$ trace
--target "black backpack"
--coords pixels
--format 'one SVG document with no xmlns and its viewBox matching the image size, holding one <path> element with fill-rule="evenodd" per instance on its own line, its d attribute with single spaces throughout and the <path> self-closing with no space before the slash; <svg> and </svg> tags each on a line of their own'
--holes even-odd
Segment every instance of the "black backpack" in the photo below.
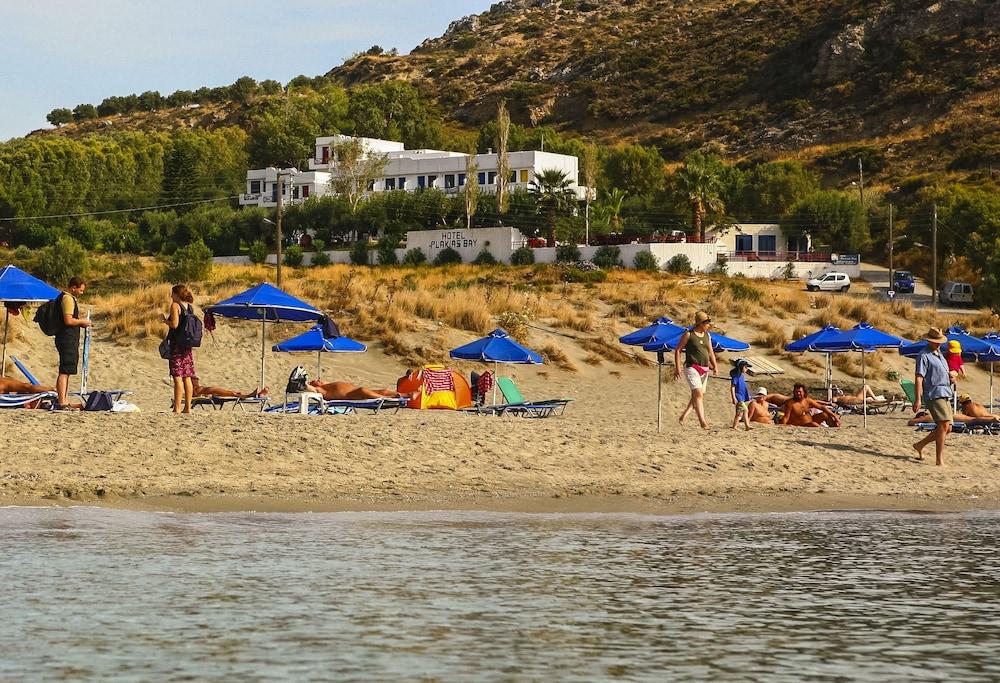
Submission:
<svg viewBox="0 0 1000 683">
<path fill-rule="evenodd" d="M 42 332 L 48 336 L 54 336 L 60 332 L 64 326 L 61 307 L 63 294 L 60 294 L 57 298 L 43 303 L 36 309 L 33 321 L 38 324 Z"/>
<path fill-rule="evenodd" d="M 94 391 L 87 396 L 83 411 L 112 411 L 114 403 L 113 396 L 111 393 L 102 391 Z"/>
<path fill-rule="evenodd" d="M 179 325 L 174 332 L 174 336 L 173 340 L 176 346 L 182 348 L 197 348 L 201 346 L 203 335 L 203 323 L 195 314 L 192 306 L 189 304 L 186 311 L 182 310 L 182 318 Z"/>
<path fill-rule="evenodd" d="M 286 388 L 286 393 L 289 394 L 306 392 L 308 388 L 307 382 L 308 376 L 303 366 L 297 366 L 291 373 Z"/>
</svg>

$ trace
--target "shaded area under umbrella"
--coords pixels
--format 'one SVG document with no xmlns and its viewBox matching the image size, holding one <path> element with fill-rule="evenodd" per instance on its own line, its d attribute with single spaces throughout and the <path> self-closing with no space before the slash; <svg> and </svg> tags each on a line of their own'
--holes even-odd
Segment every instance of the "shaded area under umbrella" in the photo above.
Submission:
<svg viewBox="0 0 1000 683">
<path fill-rule="evenodd" d="M 827 367 L 826 380 L 827 400 L 832 402 L 832 355 L 830 351 L 817 349 L 815 345 L 822 342 L 826 342 L 836 338 L 843 331 L 833 325 L 827 325 L 821 329 L 785 345 L 784 350 L 788 352 L 798 353 L 807 352 L 822 353 L 826 355 Z"/>
<path fill-rule="evenodd" d="M 322 354 L 327 353 L 364 353 L 368 347 L 364 344 L 345 336 L 325 337 L 322 325 L 317 325 L 306 332 L 272 346 L 272 351 L 289 353 L 304 352 L 317 352 L 317 379 L 321 378 L 322 366 Z"/>
<path fill-rule="evenodd" d="M 509 336 L 507 332 L 501 328 L 496 328 L 486 336 L 464 345 L 451 350 L 448 355 L 454 359 L 487 362 L 492 362 L 494 366 L 494 375 L 496 376 L 498 363 L 515 364 L 543 364 L 544 360 L 540 354 L 520 344 Z M 494 380 L 493 391 L 493 403 L 496 404 L 496 384 Z"/>
<path fill-rule="evenodd" d="M 660 317 L 650 325 L 620 337 L 619 342 L 623 344 L 637 346 L 660 343 L 668 339 L 679 337 L 687 328 L 676 324 L 668 317 Z M 664 354 L 661 350 L 657 355 L 657 432 L 661 430 L 662 369 L 664 364 Z"/>
<path fill-rule="evenodd" d="M 9 320 L 12 310 L 17 316 L 27 303 L 40 303 L 53 300 L 60 295 L 60 291 L 41 280 L 23 271 L 12 265 L 7 265 L 0 272 L 0 303 L 4 304 L 5 312 L 2 356 L 0 356 L 0 376 L 2 376 L 6 365 Z"/>
</svg>

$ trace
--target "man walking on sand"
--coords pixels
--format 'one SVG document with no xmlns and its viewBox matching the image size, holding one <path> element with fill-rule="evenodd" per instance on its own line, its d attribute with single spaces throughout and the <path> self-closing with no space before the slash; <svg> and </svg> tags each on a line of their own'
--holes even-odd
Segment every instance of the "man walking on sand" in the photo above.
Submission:
<svg viewBox="0 0 1000 683">
<path fill-rule="evenodd" d="M 65 410 L 70 408 L 67 397 L 70 376 L 77 374 L 79 361 L 80 343 L 80 329 L 92 326 L 89 320 L 79 318 L 79 310 L 77 298 L 83 294 L 87 286 L 82 278 L 74 276 L 69 281 L 67 290 L 61 293 L 57 301 L 59 328 L 55 335 L 55 345 L 59 358 L 58 376 L 56 386 L 58 409 Z"/>
<path fill-rule="evenodd" d="M 940 346 L 949 340 L 938 328 L 931 327 L 925 338 L 927 345 L 917 358 L 915 376 L 915 401 L 912 407 L 915 413 L 921 410 L 921 405 L 925 406 L 936 425 L 935 429 L 913 446 L 922 460 L 923 449 L 933 441 L 935 445 L 937 467 L 944 465 L 944 444 L 946 435 L 950 432 L 953 420 L 951 379 L 948 365 L 940 351 Z"/>
<path fill-rule="evenodd" d="M 709 373 L 717 375 L 718 369 L 709 331 L 712 321 L 707 312 L 698 310 L 695 315 L 694 324 L 692 329 L 682 334 L 674 351 L 675 379 L 679 379 L 681 375 L 680 353 L 683 348 L 685 355 L 684 376 L 692 392 L 689 401 L 678 421 L 682 423 L 693 408 L 703 430 L 709 428 L 705 417 L 703 401 L 707 386 Z"/>
</svg>

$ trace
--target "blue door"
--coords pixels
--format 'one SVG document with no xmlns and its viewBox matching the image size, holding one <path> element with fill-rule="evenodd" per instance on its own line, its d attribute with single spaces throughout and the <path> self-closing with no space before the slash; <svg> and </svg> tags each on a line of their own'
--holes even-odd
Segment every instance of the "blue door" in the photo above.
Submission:
<svg viewBox="0 0 1000 683">
<path fill-rule="evenodd" d="M 752 235 L 740 235 L 736 235 L 736 240 L 735 244 L 737 253 L 745 253 L 753 251 L 752 242 Z"/>
<path fill-rule="evenodd" d="M 758 238 L 758 252 L 771 256 L 776 255 L 776 236 L 772 235 L 760 235 Z"/>
</svg>

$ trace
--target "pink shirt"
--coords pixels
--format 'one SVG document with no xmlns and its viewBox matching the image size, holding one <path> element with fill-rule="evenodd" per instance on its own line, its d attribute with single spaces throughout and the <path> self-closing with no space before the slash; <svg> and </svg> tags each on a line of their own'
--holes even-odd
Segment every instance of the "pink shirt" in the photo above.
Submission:
<svg viewBox="0 0 1000 683">
<path fill-rule="evenodd" d="M 962 371 L 963 365 L 961 354 L 955 354 L 949 353 L 946 358 L 949 371 L 953 371 L 958 372 Z"/>
</svg>

